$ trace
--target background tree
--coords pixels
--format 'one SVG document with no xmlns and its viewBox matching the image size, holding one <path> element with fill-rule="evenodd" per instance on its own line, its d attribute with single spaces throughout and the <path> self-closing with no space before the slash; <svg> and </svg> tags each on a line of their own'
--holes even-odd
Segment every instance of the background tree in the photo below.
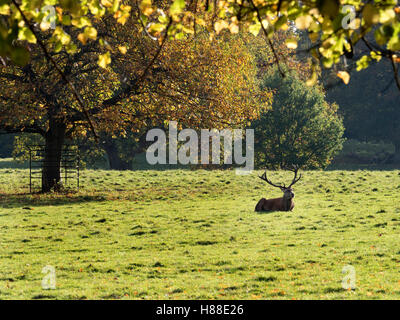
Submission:
<svg viewBox="0 0 400 320">
<path fill-rule="evenodd" d="M 342 84 L 333 87 L 327 91 L 327 100 L 338 103 L 339 107 L 339 112 L 343 117 L 345 128 L 345 136 L 349 138 L 366 142 L 381 141 L 392 143 L 395 147 L 395 156 L 393 161 L 400 162 L 400 96 L 397 91 L 396 86 L 391 71 L 391 65 L 386 61 L 382 61 L 373 64 L 367 69 L 360 72 L 353 72 L 352 76 L 354 81 L 350 82 L 347 86 Z"/>
<path fill-rule="evenodd" d="M 308 88 L 296 73 L 287 74 L 285 78 L 281 77 L 278 71 L 275 69 L 265 76 L 263 83 L 263 88 L 273 90 L 274 96 L 271 110 L 261 115 L 260 119 L 253 121 L 252 126 L 255 130 L 255 142 L 256 164 L 260 166 L 266 166 L 274 168 L 282 168 L 294 165 L 310 168 L 326 167 L 336 152 L 342 148 L 344 127 L 337 113 L 337 105 L 326 103 L 322 89 L 318 86 Z"/>
<path fill-rule="evenodd" d="M 218 127 L 241 123 L 247 119 L 256 117 L 262 104 L 258 103 L 260 96 L 256 79 L 257 69 L 252 57 L 239 37 L 229 44 L 222 36 L 211 41 L 199 33 L 194 41 L 187 39 L 166 42 L 166 33 L 161 38 L 161 44 L 143 33 L 142 26 L 138 17 L 133 14 L 127 18 L 124 25 L 116 22 L 114 18 L 106 16 L 96 22 L 96 31 L 102 34 L 103 43 L 91 40 L 88 34 L 79 37 L 80 41 L 74 53 L 69 53 L 67 49 L 51 42 L 51 33 L 42 31 L 35 27 L 51 58 L 59 67 L 61 73 L 48 61 L 39 44 L 26 44 L 30 49 L 31 60 L 22 67 L 9 63 L 0 69 L 1 86 L 0 91 L 0 127 L 3 132 L 13 133 L 20 132 L 36 133 L 42 135 L 45 141 L 45 160 L 56 165 L 43 168 L 43 192 L 49 191 L 60 179 L 59 167 L 62 147 L 66 139 L 82 136 L 95 128 L 98 133 L 125 136 L 127 127 L 139 132 L 142 127 L 161 121 L 174 120 L 182 121 L 182 125 Z M 107 58 L 107 48 L 115 48 L 111 64 L 98 63 L 98 54 L 104 52 Z"/>
</svg>

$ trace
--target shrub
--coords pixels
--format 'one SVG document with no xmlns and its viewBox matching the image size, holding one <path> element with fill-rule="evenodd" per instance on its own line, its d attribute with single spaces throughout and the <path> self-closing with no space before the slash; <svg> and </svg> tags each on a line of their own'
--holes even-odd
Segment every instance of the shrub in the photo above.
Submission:
<svg viewBox="0 0 400 320">
<path fill-rule="evenodd" d="M 344 140 L 343 136 L 344 130 L 343 124 L 337 113 L 337 105 L 326 103 L 324 93 L 320 87 L 308 87 L 295 73 L 288 73 L 283 79 L 278 72 L 274 71 L 266 75 L 263 81 L 262 86 L 264 90 L 274 90 L 272 109 L 263 113 L 260 118 L 251 124 L 255 131 L 255 157 L 256 165 L 274 168 L 296 165 L 307 168 L 327 167 L 332 158 L 342 147 Z"/>
</svg>

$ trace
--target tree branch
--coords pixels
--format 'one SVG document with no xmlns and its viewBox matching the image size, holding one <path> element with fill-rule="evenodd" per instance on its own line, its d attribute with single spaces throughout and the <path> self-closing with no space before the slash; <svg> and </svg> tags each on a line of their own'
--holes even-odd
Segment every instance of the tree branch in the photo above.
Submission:
<svg viewBox="0 0 400 320">
<path fill-rule="evenodd" d="M 400 90 L 400 81 L 398 71 L 398 67 L 395 61 L 395 59 L 394 55 L 392 55 L 390 60 L 391 62 L 392 67 L 394 75 L 394 79 L 399 90 Z"/>
<path fill-rule="evenodd" d="M 254 4 L 253 0 L 250 0 L 250 2 L 253 6 L 256 12 L 257 16 L 257 18 L 260 24 L 266 39 L 266 40 L 272 51 L 277 64 L 278 70 L 282 77 L 285 77 L 285 73 L 283 71 L 280 66 L 280 62 L 277 54 L 271 40 L 268 35 L 268 33 L 264 27 L 262 21 L 260 13 L 258 7 Z"/>
<path fill-rule="evenodd" d="M 140 76 L 134 79 L 130 80 L 128 84 L 120 88 L 114 93 L 112 97 L 104 101 L 103 101 L 102 105 L 106 107 L 114 105 L 119 102 L 125 98 L 131 93 L 138 89 L 140 84 L 146 77 L 150 69 L 157 59 L 168 37 L 168 32 L 170 27 L 172 23 L 172 19 L 171 18 L 165 30 L 165 34 L 157 51 L 150 62 L 146 67 Z"/>
<path fill-rule="evenodd" d="M 61 77 L 70 88 L 79 105 L 82 109 L 86 117 L 91 129 L 93 132 L 96 139 L 98 139 L 98 137 L 93 124 L 83 101 L 80 95 L 72 82 L 70 82 L 61 70 L 58 65 L 48 52 L 46 47 L 37 34 L 35 30 L 30 23 L 21 9 L 19 5 L 16 0 L 12 0 L 12 2 L 19 12 L 25 23 L 35 37 L 39 45 L 42 49 L 47 60 L 50 62 Z"/>
<path fill-rule="evenodd" d="M 6 126 L 0 125 L 0 134 L 22 133 L 34 133 L 39 134 L 43 136 L 45 135 L 45 131 L 39 127 L 35 125 L 27 126 L 21 126 L 17 127 L 11 126 Z"/>
</svg>

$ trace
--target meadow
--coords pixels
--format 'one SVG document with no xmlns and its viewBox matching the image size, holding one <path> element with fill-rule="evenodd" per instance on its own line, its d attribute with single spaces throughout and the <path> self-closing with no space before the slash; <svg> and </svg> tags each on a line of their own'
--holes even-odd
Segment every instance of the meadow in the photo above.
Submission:
<svg viewBox="0 0 400 320">
<path fill-rule="evenodd" d="M 81 189 L 79 193 L 27 194 L 28 170 L 21 168 L 8 168 L 3 165 L 0 173 L 0 299 L 400 299 L 400 203 L 397 198 L 400 188 L 400 170 L 355 170 L 305 171 L 302 179 L 295 187 L 295 209 L 291 212 L 256 213 L 253 207 L 261 197 L 279 197 L 281 193 L 257 178 L 258 170 L 247 176 L 237 176 L 233 170 L 146 170 L 130 171 L 84 170 L 81 174 Z M 40 284 L 44 276 L 42 270 L 45 265 L 54 266 L 56 273 L 56 290 L 44 290 Z M 356 290 L 342 289 L 343 267 L 353 265 L 356 273 Z M 291 172 L 276 171 L 269 174 L 273 181 L 291 181 Z"/>
</svg>

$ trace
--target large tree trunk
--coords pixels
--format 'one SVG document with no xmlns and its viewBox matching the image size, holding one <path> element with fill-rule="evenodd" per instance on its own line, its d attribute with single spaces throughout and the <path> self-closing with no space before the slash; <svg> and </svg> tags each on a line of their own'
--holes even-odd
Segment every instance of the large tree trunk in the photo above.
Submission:
<svg viewBox="0 0 400 320">
<path fill-rule="evenodd" d="M 133 161 L 131 160 L 126 160 L 122 159 L 120 155 L 117 147 L 115 143 L 112 139 L 107 139 L 103 146 L 105 151 L 106 151 L 109 162 L 110 169 L 115 170 L 130 170 L 132 169 Z"/>
<path fill-rule="evenodd" d="M 61 164 L 62 150 L 65 138 L 66 126 L 64 122 L 56 119 L 51 119 L 49 122 L 49 129 L 45 136 L 45 150 L 43 167 L 42 178 L 42 192 L 48 192 L 53 189 L 57 189 L 59 185 L 60 181 L 60 170 Z"/>
</svg>

